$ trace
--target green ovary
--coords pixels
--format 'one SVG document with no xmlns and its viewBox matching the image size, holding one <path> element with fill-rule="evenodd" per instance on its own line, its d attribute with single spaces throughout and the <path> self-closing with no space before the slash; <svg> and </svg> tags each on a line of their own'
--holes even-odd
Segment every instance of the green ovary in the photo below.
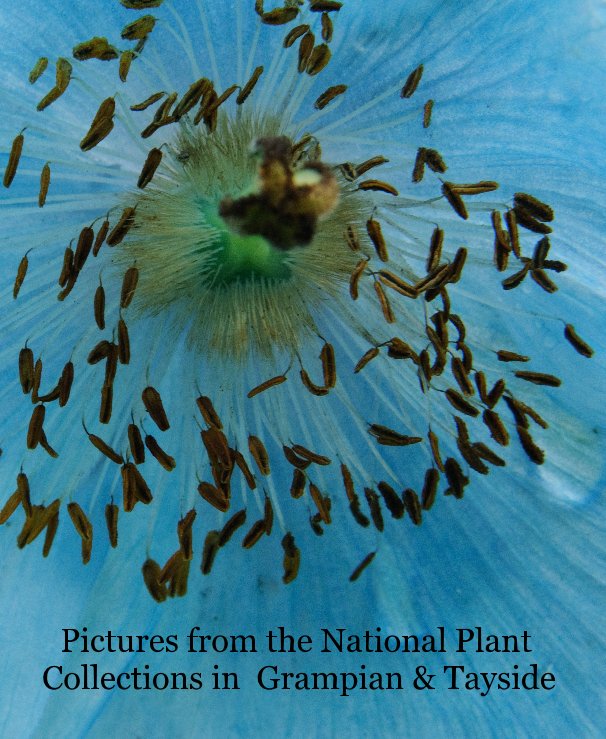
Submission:
<svg viewBox="0 0 606 739">
<path fill-rule="evenodd" d="M 218 250 L 215 256 L 217 273 L 216 282 L 220 284 L 227 284 L 238 281 L 244 281 L 256 277 L 262 277 L 274 280 L 284 280 L 290 276 L 291 270 L 286 261 L 285 254 L 271 245 L 265 238 L 257 235 L 241 235 L 231 230 L 216 212 L 213 205 L 204 204 L 201 208 L 205 221 L 220 233 L 213 245 L 213 250 Z"/>
</svg>

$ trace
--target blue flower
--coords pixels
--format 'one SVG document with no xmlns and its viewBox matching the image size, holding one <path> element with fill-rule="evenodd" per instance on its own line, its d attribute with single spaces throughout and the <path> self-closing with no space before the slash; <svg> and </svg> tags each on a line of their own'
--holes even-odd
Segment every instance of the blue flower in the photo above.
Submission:
<svg viewBox="0 0 606 739">
<path fill-rule="evenodd" d="M 285 734 L 305 735 L 444 734 L 599 732 L 603 725 L 597 655 L 603 644 L 603 469 L 601 276 L 603 128 L 603 7 L 592 1 L 575 8 L 543 0 L 455 4 L 426 0 L 404 9 L 401 3 L 226 3 L 120 0 L 92 10 L 58 0 L 5 9 L 1 137 L 4 155 L 3 222 L 3 474 L 4 734 L 67 736 L 125 732 L 155 736 Z M 448 653 L 321 652 L 322 634 L 438 635 L 444 629 Z M 462 664 L 464 672 L 553 672 L 553 691 L 491 689 L 484 698 L 461 675 L 454 690 L 444 664 Z M 349 672 L 358 685 L 350 690 L 311 691 L 260 686 L 258 674 L 265 664 L 280 673 Z M 133 689 L 133 669 L 146 674 L 201 673 L 202 690 Z M 258 652 L 235 653 L 208 639 L 208 651 L 188 652 L 187 634 L 198 625 L 201 635 L 254 635 Z M 312 635 L 313 652 L 267 653 L 266 633 L 281 626 L 295 636 Z M 85 689 L 84 675 L 94 663 L 102 673 L 128 673 L 128 689 Z M 405 674 L 403 690 L 377 690 L 368 674 L 389 671 Z M 436 674 L 434 691 L 416 691 L 411 678 L 420 663 Z M 213 671 L 238 673 L 239 690 L 213 690 Z M 153 651 L 145 637 L 155 636 L 177 635 L 178 651 Z M 475 640 L 466 652 L 456 652 L 458 628 Z M 533 650 L 507 652 L 504 635 Z"/>
</svg>

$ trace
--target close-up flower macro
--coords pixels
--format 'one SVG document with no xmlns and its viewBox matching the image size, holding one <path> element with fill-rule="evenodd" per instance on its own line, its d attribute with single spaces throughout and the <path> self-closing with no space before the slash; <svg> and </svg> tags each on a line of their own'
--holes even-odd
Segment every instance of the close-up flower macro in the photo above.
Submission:
<svg viewBox="0 0 606 739">
<path fill-rule="evenodd" d="M 604 263 L 606 7 L 603 1 L 299 0 L 103 0 L 37 0 L 0 7 L 2 77 L 0 96 L 2 382 L 0 530 L 2 614 L 0 621 L 0 727 L 4 736 L 455 736 L 600 735 L 604 727 L 605 570 Z"/>
</svg>

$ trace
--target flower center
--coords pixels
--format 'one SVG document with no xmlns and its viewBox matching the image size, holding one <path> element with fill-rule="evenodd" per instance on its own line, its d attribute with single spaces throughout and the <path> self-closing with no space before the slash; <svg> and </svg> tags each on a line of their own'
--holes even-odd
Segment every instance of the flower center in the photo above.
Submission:
<svg viewBox="0 0 606 739">
<path fill-rule="evenodd" d="M 188 331 L 192 344 L 219 350 L 219 355 L 243 355 L 254 349 L 268 356 L 276 345 L 292 353 L 300 346 L 303 335 L 315 332 L 314 314 L 326 299 L 344 292 L 357 259 L 344 238 L 343 223 L 351 222 L 363 229 L 364 218 L 361 198 L 350 191 L 339 194 L 339 184 L 334 171 L 306 147 L 310 141 L 295 143 L 280 133 L 278 121 L 268 119 L 254 121 L 242 115 L 232 119 L 222 116 L 212 136 L 183 124 L 174 144 L 168 146 L 153 180 L 137 191 L 133 226 L 116 254 L 116 263 L 122 271 L 135 263 L 141 275 L 133 306 L 140 315 L 158 314 L 170 306 L 176 327 Z"/>
</svg>

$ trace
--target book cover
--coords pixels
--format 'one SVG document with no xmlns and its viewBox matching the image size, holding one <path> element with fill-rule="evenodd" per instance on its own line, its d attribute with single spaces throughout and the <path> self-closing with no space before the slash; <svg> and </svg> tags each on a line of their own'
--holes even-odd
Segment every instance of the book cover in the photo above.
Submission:
<svg viewBox="0 0 606 739">
<path fill-rule="evenodd" d="M 0 731 L 5 737 L 156 737 L 597 736 L 604 732 L 604 310 L 604 2 L 331 0 L 104 0 L 34 0 L 0 7 L 2 78 L 0 85 L 2 380 L 0 531 Z"/>
</svg>

